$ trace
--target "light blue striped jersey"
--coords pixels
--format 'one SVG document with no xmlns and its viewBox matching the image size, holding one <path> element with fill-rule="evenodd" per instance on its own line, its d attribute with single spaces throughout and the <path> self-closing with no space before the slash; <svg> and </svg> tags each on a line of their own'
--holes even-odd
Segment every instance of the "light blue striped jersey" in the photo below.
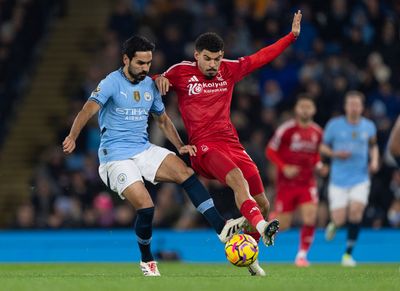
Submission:
<svg viewBox="0 0 400 291">
<path fill-rule="evenodd" d="M 104 79 L 100 83 L 88 99 L 96 102 L 101 106 L 98 119 L 101 132 L 101 139 L 98 153 L 100 163 L 127 159 L 145 150 L 150 147 L 147 129 L 148 125 L 149 113 L 160 115 L 165 111 L 165 108 L 160 95 L 152 79 L 148 76 L 142 81 L 135 85 L 126 78 L 121 68 L 111 73 Z"/>
<path fill-rule="evenodd" d="M 360 120 L 358 124 L 352 124 L 348 122 L 345 116 L 342 116 L 331 119 L 324 130 L 323 143 L 331 147 L 335 151 L 341 150 L 351 152 L 351 156 L 347 159 L 332 159 L 330 181 L 333 184 L 340 187 L 350 187 L 369 180 L 368 168 L 369 154 L 369 143 L 370 139 L 376 136 L 376 128 L 373 122 L 363 117 Z"/>
</svg>

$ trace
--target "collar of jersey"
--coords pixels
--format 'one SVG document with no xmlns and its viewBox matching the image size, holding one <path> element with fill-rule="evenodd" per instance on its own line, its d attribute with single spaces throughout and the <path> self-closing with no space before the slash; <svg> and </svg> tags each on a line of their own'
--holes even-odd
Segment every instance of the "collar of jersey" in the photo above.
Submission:
<svg viewBox="0 0 400 291">
<path fill-rule="evenodd" d="M 125 80 L 126 80 L 130 83 L 134 85 L 136 85 L 140 82 L 136 82 L 136 83 L 129 80 L 126 76 L 123 70 L 123 67 L 120 67 L 118 70 Z"/>
</svg>

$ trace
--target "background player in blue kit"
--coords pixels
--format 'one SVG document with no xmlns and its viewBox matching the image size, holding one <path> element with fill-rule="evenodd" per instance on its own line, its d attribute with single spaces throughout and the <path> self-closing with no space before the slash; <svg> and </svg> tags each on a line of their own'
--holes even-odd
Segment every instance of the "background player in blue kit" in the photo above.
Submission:
<svg viewBox="0 0 400 291">
<path fill-rule="evenodd" d="M 207 191 L 194 174 L 193 170 L 189 167 L 171 151 L 150 143 L 147 131 L 149 117 L 151 113 L 166 136 L 181 154 L 196 155 L 196 146 L 185 145 L 180 138 L 172 122 L 166 113 L 161 97 L 151 78 L 147 77 L 152 60 L 152 56 L 155 46 L 142 36 L 133 36 L 124 43 L 123 50 L 123 59 L 124 67 L 111 73 L 104 79 L 100 83 L 76 117 L 69 134 L 63 142 L 63 151 L 69 155 L 75 148 L 75 142 L 81 131 L 91 117 L 99 111 L 99 124 L 101 132 L 101 140 L 98 152 L 100 162 L 99 173 L 103 182 L 112 190 L 118 193 L 122 199 L 127 199 L 137 211 L 137 216 L 135 227 L 141 258 L 140 266 L 145 276 L 160 276 L 159 272 L 150 249 L 150 244 L 152 233 L 152 221 L 154 213 L 154 204 L 143 182 L 143 178 L 153 183 L 164 181 L 180 183 L 186 191 L 197 210 L 202 213 L 218 234 L 221 241 L 225 243 L 232 234 L 240 230 L 245 218 L 231 219 L 226 222 L 214 207 L 213 201 Z"/>
<path fill-rule="evenodd" d="M 329 240 L 333 239 L 337 228 L 343 225 L 348 221 L 347 248 L 345 253 L 342 258 L 342 266 L 355 266 L 356 263 L 352 256 L 353 247 L 357 240 L 364 211 L 367 204 L 370 190 L 370 180 L 369 173 L 376 173 L 379 167 L 379 153 L 376 136 L 376 128 L 373 122 L 366 118 L 362 117 L 365 96 L 360 92 L 356 91 L 349 91 L 345 97 L 345 115 L 331 119 L 328 123 L 324 131 L 323 139 L 320 150 L 322 154 L 332 159 L 329 188 L 328 191 L 331 220 L 326 229 L 326 239 Z"/>
</svg>

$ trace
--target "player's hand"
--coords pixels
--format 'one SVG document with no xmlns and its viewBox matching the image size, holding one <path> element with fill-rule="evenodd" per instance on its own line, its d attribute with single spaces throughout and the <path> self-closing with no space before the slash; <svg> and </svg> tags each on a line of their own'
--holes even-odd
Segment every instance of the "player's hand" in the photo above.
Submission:
<svg viewBox="0 0 400 291">
<path fill-rule="evenodd" d="M 335 158 L 341 159 L 343 160 L 347 159 L 351 156 L 351 152 L 347 151 L 338 151 L 334 152 L 332 157 Z"/>
<path fill-rule="evenodd" d="M 169 91 L 170 84 L 169 80 L 165 77 L 160 75 L 160 76 L 155 79 L 155 83 L 159 91 L 162 96 L 167 94 L 166 93 Z"/>
<path fill-rule="evenodd" d="M 377 162 L 370 161 L 372 162 L 369 165 L 369 172 L 372 174 L 374 174 L 378 172 L 379 168 L 379 163 Z"/>
<path fill-rule="evenodd" d="M 319 162 L 316 166 L 316 171 L 319 176 L 323 177 L 323 178 L 328 176 L 329 172 L 329 167 L 328 165 L 321 162 Z"/>
<path fill-rule="evenodd" d="M 300 172 L 300 168 L 298 166 L 292 165 L 284 165 L 282 170 L 285 177 L 289 179 L 296 177 L 299 173 Z"/>
<path fill-rule="evenodd" d="M 298 10 L 297 13 L 294 14 L 294 16 L 292 24 L 292 32 L 296 38 L 300 35 L 301 25 L 300 26 L 302 17 L 301 10 Z"/>
<path fill-rule="evenodd" d="M 76 146 L 75 140 L 72 137 L 68 136 L 64 139 L 64 140 L 62 144 L 63 148 L 63 152 L 66 154 L 71 154 L 74 150 Z"/>
<path fill-rule="evenodd" d="M 184 145 L 186 146 L 182 146 L 179 150 L 179 154 L 182 155 L 187 154 L 187 153 L 191 156 L 196 156 L 197 150 L 197 149 L 195 145 Z"/>
</svg>

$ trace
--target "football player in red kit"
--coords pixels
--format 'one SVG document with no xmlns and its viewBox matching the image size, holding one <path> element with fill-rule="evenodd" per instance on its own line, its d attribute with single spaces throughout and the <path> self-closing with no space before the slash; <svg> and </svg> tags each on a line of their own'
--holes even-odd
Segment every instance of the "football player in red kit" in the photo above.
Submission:
<svg viewBox="0 0 400 291">
<path fill-rule="evenodd" d="M 278 172 L 276 186 L 277 194 L 275 202 L 275 211 L 280 222 L 281 229 L 286 229 L 290 227 L 292 221 L 293 211 L 299 208 L 301 218 L 303 223 L 300 234 L 300 246 L 296 257 L 295 264 L 300 267 L 306 267 L 310 265 L 307 259 L 307 253 L 313 240 L 314 236 L 317 213 L 318 199 L 315 175 L 315 170 L 328 170 L 321 165 L 319 154 L 319 147 L 322 137 L 322 130 L 317 124 L 313 122 L 313 117 L 316 112 L 316 108 L 313 100 L 309 97 L 305 95 L 300 95 L 297 100 L 294 108 L 295 118 L 284 122 L 276 131 L 266 148 L 266 157 L 275 164 Z"/>
<path fill-rule="evenodd" d="M 191 158 L 191 163 L 196 172 L 209 179 L 217 179 L 222 183 L 229 186 L 233 190 L 236 203 L 240 211 L 253 228 L 251 235 L 259 240 L 261 236 L 264 243 L 268 246 L 274 244 L 274 236 L 279 227 L 279 222 L 275 220 L 268 223 L 264 218 L 268 215 L 269 205 L 257 167 L 245 151 L 239 140 L 237 133 L 230 119 L 230 109 L 234 85 L 244 77 L 259 68 L 269 63 L 282 53 L 300 34 L 301 11 L 294 14 L 292 26 L 292 31 L 275 43 L 260 50 L 254 54 L 235 60 L 224 59 L 224 42 L 216 33 L 205 33 L 199 36 L 195 43 L 194 62 L 183 61 L 170 67 L 164 74 L 156 79 L 156 84 L 162 95 L 166 94 L 170 87 L 177 93 L 180 112 L 189 137 L 189 143 L 197 147 L 197 155 Z M 252 275 L 266 275 L 256 261 L 249 269 Z"/>
</svg>

